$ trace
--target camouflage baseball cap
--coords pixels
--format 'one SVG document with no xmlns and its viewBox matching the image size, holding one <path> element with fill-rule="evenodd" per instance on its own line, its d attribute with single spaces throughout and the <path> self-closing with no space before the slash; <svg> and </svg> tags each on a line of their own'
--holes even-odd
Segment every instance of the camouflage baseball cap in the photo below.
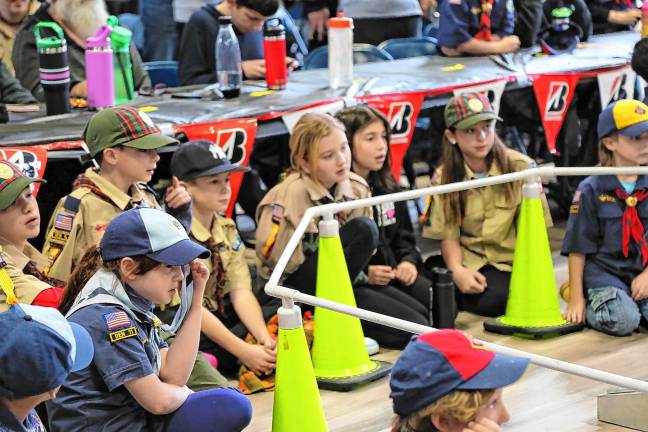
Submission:
<svg viewBox="0 0 648 432">
<path fill-rule="evenodd" d="M 454 97 L 449 101 L 445 108 L 444 113 L 445 122 L 447 128 L 464 129 L 468 128 L 484 120 L 501 119 L 494 110 L 487 98 L 483 95 L 479 93 L 465 93 Z"/>
<path fill-rule="evenodd" d="M 45 180 L 40 179 L 27 176 L 15 165 L 5 160 L 0 160 L 0 210 L 4 210 L 13 204 L 27 186 L 35 182 L 45 183 Z"/>
<path fill-rule="evenodd" d="M 123 146 L 141 149 L 156 149 L 167 145 L 179 143 L 173 138 L 163 135 L 147 114 L 138 111 L 130 107 L 121 107 L 104 109 L 93 116 L 86 126 L 82 135 L 92 157 L 96 155 L 105 149 L 121 145 Z"/>
</svg>

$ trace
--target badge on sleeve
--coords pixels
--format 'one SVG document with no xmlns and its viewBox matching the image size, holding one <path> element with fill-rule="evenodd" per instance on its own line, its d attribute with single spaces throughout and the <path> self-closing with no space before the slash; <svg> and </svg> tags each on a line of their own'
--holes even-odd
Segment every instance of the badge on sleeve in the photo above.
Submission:
<svg viewBox="0 0 648 432">
<path fill-rule="evenodd" d="M 230 249 L 235 252 L 239 252 L 240 251 L 243 244 L 243 243 L 240 237 L 237 232 L 236 237 L 231 243 L 230 241 Z"/>
<path fill-rule="evenodd" d="M 569 210 L 570 214 L 575 214 L 579 212 L 579 206 L 581 194 L 581 190 L 576 190 Z"/>
<path fill-rule="evenodd" d="M 273 204 L 272 207 L 272 219 L 273 223 L 280 223 L 284 216 L 284 207 L 278 204 Z"/>
<path fill-rule="evenodd" d="M 128 316 L 124 311 L 115 311 L 115 312 L 104 314 L 103 316 L 106 326 L 109 331 L 108 335 L 110 342 L 114 343 L 121 340 L 132 337 L 136 337 L 138 333 L 136 328 Z"/>
</svg>

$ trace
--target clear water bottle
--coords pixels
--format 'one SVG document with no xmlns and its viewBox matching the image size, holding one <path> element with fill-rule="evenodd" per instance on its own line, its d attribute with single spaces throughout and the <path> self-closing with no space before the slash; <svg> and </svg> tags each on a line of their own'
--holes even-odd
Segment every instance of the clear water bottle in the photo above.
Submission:
<svg viewBox="0 0 648 432">
<path fill-rule="evenodd" d="M 242 79 L 241 64 L 241 56 L 238 41 L 232 26 L 231 17 L 227 16 L 223 16 L 219 18 L 219 30 L 215 46 L 216 68 L 216 74 L 219 87 L 225 98 L 239 97 L 240 93 Z"/>
<path fill-rule="evenodd" d="M 350 86 L 353 80 L 353 22 L 351 18 L 345 17 L 342 12 L 338 12 L 337 16 L 328 20 L 328 47 L 329 45 L 328 59 L 329 83 L 331 88 L 335 89 Z"/>
</svg>

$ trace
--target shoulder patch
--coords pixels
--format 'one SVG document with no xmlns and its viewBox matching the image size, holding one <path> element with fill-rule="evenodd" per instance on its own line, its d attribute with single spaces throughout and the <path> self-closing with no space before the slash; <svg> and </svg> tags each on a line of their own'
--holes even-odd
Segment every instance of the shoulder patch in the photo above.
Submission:
<svg viewBox="0 0 648 432">
<path fill-rule="evenodd" d="M 133 326 L 133 324 L 128 316 L 125 311 L 120 310 L 110 313 L 104 314 L 103 318 L 106 324 L 107 329 L 110 330 L 122 329 L 123 328 Z"/>
<path fill-rule="evenodd" d="M 133 326 L 128 327 L 111 332 L 108 333 L 109 339 L 111 343 L 114 343 L 121 340 L 137 336 L 138 334 L 137 328 Z"/>
<path fill-rule="evenodd" d="M 71 195 L 68 195 L 65 199 L 64 203 L 63 204 L 63 208 L 69 212 L 75 214 L 79 211 L 79 207 L 81 202 L 80 197 L 76 197 Z"/>
<path fill-rule="evenodd" d="M 229 246 L 231 250 L 235 252 L 239 252 L 240 251 L 243 244 L 239 234 L 237 233 L 234 240 L 231 242 Z"/>
<path fill-rule="evenodd" d="M 273 222 L 278 223 L 283 219 L 284 215 L 284 207 L 278 204 L 272 204 L 272 218 Z"/>
<path fill-rule="evenodd" d="M 57 213 L 55 219 L 54 226 L 52 227 L 56 230 L 68 233 L 72 231 L 74 216 L 69 214 L 61 213 Z"/>
</svg>

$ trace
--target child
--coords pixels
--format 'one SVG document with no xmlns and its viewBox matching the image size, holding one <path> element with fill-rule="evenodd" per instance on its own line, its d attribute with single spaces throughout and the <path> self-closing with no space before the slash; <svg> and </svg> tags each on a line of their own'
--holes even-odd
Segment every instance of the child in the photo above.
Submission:
<svg viewBox="0 0 648 432">
<path fill-rule="evenodd" d="M 146 430 L 191 431 L 213 430 L 216 423 L 222 431 L 241 431 L 250 420 L 251 408 L 249 401 L 234 389 L 220 388 L 193 393 L 186 385 L 196 357 L 200 331 L 203 292 L 210 273 L 196 258 L 209 258 L 209 251 L 189 239 L 184 229 L 175 218 L 157 209 L 136 208 L 118 215 L 108 226 L 98 248 L 90 249 L 68 283 L 63 303 L 65 308 L 72 304 L 67 313 L 68 319 L 84 327 L 92 336 L 96 355 L 90 366 L 70 376 L 62 387 L 56 401 L 48 403 L 51 432 L 99 429 L 106 431 L 142 431 Z M 152 312 L 153 304 L 168 304 L 178 290 L 183 298 L 183 318 L 170 348 L 161 338 L 159 320 Z M 185 286 L 183 268 L 192 270 L 193 288 Z M 100 269 L 93 275 L 89 274 L 100 264 Z"/>
<path fill-rule="evenodd" d="M 396 432 L 436 431 L 441 432 L 499 432 L 510 417 L 502 397 L 502 388 L 516 382 L 527 368 L 529 360 L 525 358 L 496 354 L 475 341 L 469 336 L 457 330 L 441 330 L 413 337 L 394 365 L 390 381 L 391 394 L 395 415 L 391 431 Z"/>
<path fill-rule="evenodd" d="M 0 375 L 2 379 L 0 383 L 0 431 L 46 431 L 34 408 L 41 403 L 54 398 L 69 373 L 86 368 L 92 360 L 93 354 L 92 341 L 87 331 L 76 323 L 68 323 L 58 310 L 54 308 L 15 304 L 0 315 L 0 331 L 3 336 L 0 346 Z"/>
<path fill-rule="evenodd" d="M 447 56 L 503 54 L 517 51 L 521 45 L 518 36 L 512 35 L 514 28 L 514 9 L 512 0 L 463 0 L 461 1 L 444 1 L 440 3 L 440 22 L 438 38 L 438 44 L 442 53 Z"/>
<path fill-rule="evenodd" d="M 369 279 L 363 284 L 356 284 L 355 291 L 368 290 L 379 292 L 398 301 L 399 311 L 391 311 L 409 321 L 428 326 L 430 291 L 431 281 L 420 274 L 419 267 L 422 261 L 416 242 L 406 201 L 377 205 L 373 210 L 374 220 L 379 229 L 379 245 L 366 270 Z M 389 149 L 390 129 L 388 121 L 380 112 L 368 106 L 358 106 L 339 111 L 335 116 L 345 125 L 347 137 L 352 153 L 352 171 L 367 181 L 373 196 L 382 195 L 400 191 L 392 175 Z M 397 345 L 404 346 L 410 338 L 409 334 L 402 332 L 398 336 L 403 338 Z"/>
<path fill-rule="evenodd" d="M 44 183 L 44 180 L 26 176 L 19 168 L 7 161 L 0 160 L 0 287 L 0 311 L 5 311 L 13 302 L 58 308 L 62 293 L 63 282 L 46 277 L 43 273 L 47 261 L 27 240 L 37 237 L 40 231 L 40 215 L 38 205 L 32 193 L 32 182 Z"/>
<path fill-rule="evenodd" d="M 59 201 L 50 221 L 43 251 L 49 261 L 46 275 L 61 280 L 66 280 L 87 249 L 98 244 L 108 223 L 117 215 L 132 207 L 148 207 L 159 208 L 155 194 L 147 185 L 154 173 L 159 156 L 156 149 L 178 142 L 174 139 L 163 135 L 147 115 L 129 107 L 120 107 L 102 110 L 91 118 L 82 134 L 90 155 L 98 163 L 98 168 L 89 168 L 75 182 L 73 192 Z M 188 229 L 191 219 L 189 194 L 175 179 L 166 196 L 166 209 Z"/>
<path fill-rule="evenodd" d="M 648 219 L 648 180 L 646 176 L 629 175 L 625 176 L 590 176 L 580 183 L 573 200 L 562 250 L 562 255 L 568 255 L 570 295 L 565 318 L 572 322 L 585 322 L 595 329 L 611 335 L 621 336 L 631 334 L 639 325 L 642 316 L 648 319 L 648 274 L 645 269 L 648 261 L 648 248 L 644 232 Z M 648 106 L 636 100 L 621 100 L 606 107 L 599 117 L 598 127 L 600 164 L 604 166 L 638 166 L 648 164 Z"/>
<path fill-rule="evenodd" d="M 648 38 L 642 38 L 635 44 L 632 55 L 631 62 L 632 67 L 635 72 L 642 78 L 644 82 L 648 82 Z M 644 103 L 648 102 L 648 93 L 644 87 L 644 97 L 643 101 Z"/>
<path fill-rule="evenodd" d="M 504 313 L 508 297 L 508 291 L 516 238 L 516 220 L 521 199 L 521 182 L 472 189 L 467 191 L 433 196 L 430 216 L 423 230 L 423 236 L 441 241 L 441 251 L 446 266 L 453 274 L 454 281 L 459 291 L 458 296 L 460 308 L 484 316 L 498 316 Z M 499 118 L 486 98 L 482 94 L 468 93 L 452 98 L 445 108 L 446 129 L 444 133 L 442 163 L 433 177 L 433 184 L 445 184 L 520 171 L 528 168 L 531 161 L 527 156 L 505 147 L 495 131 L 495 122 Z M 545 201 L 545 222 L 552 224 Z"/>
<path fill-rule="evenodd" d="M 245 249 L 233 220 L 222 216 L 231 201 L 230 174 L 236 172 L 248 172 L 248 168 L 231 164 L 220 147 L 207 141 L 193 141 L 181 145 L 171 158 L 171 173 L 178 178 L 191 195 L 193 216 L 190 235 L 193 240 L 208 248 L 212 254 L 211 259 L 203 261 L 210 272 L 203 304 L 205 309 L 202 321 L 201 350 L 216 355 L 220 370 L 234 372 L 238 359 L 251 370 L 260 375 L 274 371 L 276 356 L 276 343 L 267 330 L 266 319 L 274 315 L 280 305 L 277 300 L 264 307 L 264 314 L 252 290 L 252 282 L 245 256 Z M 244 339 L 248 331 L 256 338 L 258 345 L 247 344 Z"/>
<path fill-rule="evenodd" d="M 593 33 L 598 34 L 632 30 L 637 23 L 641 18 L 641 12 L 632 1 L 600 0 L 586 0 L 591 13 L 593 25 Z"/>
</svg>

